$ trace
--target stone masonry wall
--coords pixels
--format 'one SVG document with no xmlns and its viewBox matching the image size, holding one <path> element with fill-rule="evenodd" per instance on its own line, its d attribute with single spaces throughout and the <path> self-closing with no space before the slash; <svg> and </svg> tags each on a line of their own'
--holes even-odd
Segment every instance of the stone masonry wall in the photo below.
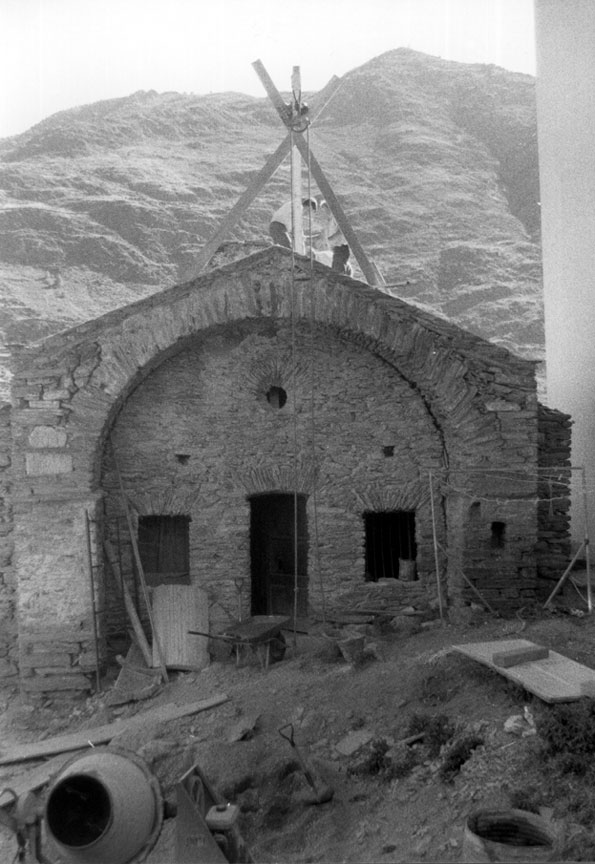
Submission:
<svg viewBox="0 0 595 864">
<path fill-rule="evenodd" d="M 322 608 L 321 581 L 326 601 L 337 601 L 365 579 L 364 511 L 411 509 L 416 511 L 417 571 L 424 585 L 433 568 L 432 533 L 426 475 L 442 466 L 442 441 L 418 393 L 381 359 L 329 331 L 299 327 L 295 339 L 297 365 L 293 367 L 291 327 L 260 322 L 222 329 L 197 338 L 188 348 L 159 367 L 130 397 L 117 419 L 106 454 L 102 484 L 106 494 L 106 528 L 113 542 L 121 513 L 121 500 L 111 454 L 115 451 L 128 494 L 138 514 L 185 514 L 190 516 L 191 574 L 196 583 L 208 588 L 214 625 L 220 625 L 237 613 L 236 581 L 246 580 L 242 594 L 243 614 L 250 614 L 250 495 L 278 491 L 293 492 L 295 486 L 308 497 L 310 604 L 313 611 Z M 265 395 L 272 385 L 286 389 L 288 403 L 280 409 L 270 406 Z M 120 532 L 124 561 L 131 562 L 128 538 Z M 314 545 L 314 495 L 316 495 L 319 548 Z M 387 445 L 394 448 L 390 456 L 384 455 Z"/>
<path fill-rule="evenodd" d="M 1 403 L 0 408 L 0 681 L 6 683 L 16 679 L 17 671 L 17 628 L 15 610 L 16 581 L 13 565 L 13 523 L 10 474 L 12 447 L 10 417 L 10 405 Z"/>
<path fill-rule="evenodd" d="M 414 307 L 321 266 L 298 260 L 294 268 L 288 251 L 274 247 L 52 337 L 13 355 L 12 470 L 15 529 L 14 567 L 17 574 L 21 652 L 37 655 L 26 678 L 48 692 L 64 668 L 72 684 L 80 655 L 94 651 L 90 631 L 90 601 L 84 530 L 84 510 L 90 512 L 100 604 L 110 584 L 102 569 L 102 484 L 114 499 L 114 474 L 106 458 L 111 429 L 133 398 L 169 362 L 224 330 L 233 341 L 218 348 L 223 363 L 235 362 L 236 387 L 230 389 L 227 377 L 210 377 L 217 410 L 209 414 L 202 439 L 194 441 L 197 457 L 183 466 L 178 460 L 158 462 L 157 489 L 144 487 L 149 470 L 138 471 L 138 456 L 124 458 L 121 470 L 139 512 L 167 512 L 174 504 L 188 510 L 194 500 L 178 493 L 191 487 L 206 503 L 205 518 L 191 523 L 193 548 L 200 578 L 222 573 L 229 550 L 209 559 L 204 553 L 226 536 L 246 573 L 245 526 L 249 510 L 248 496 L 273 489 L 304 492 L 312 509 L 312 489 L 327 497 L 319 515 L 326 527 L 320 545 L 338 543 L 344 552 L 323 554 L 325 579 L 340 592 L 344 578 L 353 578 L 363 560 L 361 520 L 362 510 L 415 509 L 418 515 L 422 578 L 434 564 L 427 545 L 431 524 L 428 489 L 428 464 L 440 475 L 435 501 L 440 581 L 445 592 L 458 592 L 457 574 L 468 545 L 467 518 L 461 518 L 470 496 L 497 498 L 503 481 L 468 474 L 469 467 L 517 470 L 535 466 L 537 457 L 537 403 L 533 365 Z M 316 415 L 329 419 L 329 430 L 302 449 L 297 467 L 292 461 L 294 425 L 285 408 L 274 413 L 261 388 L 288 381 L 286 349 L 273 359 L 260 349 L 287 328 L 292 317 L 302 325 L 300 356 L 309 356 L 308 339 L 316 332 Z M 187 400 L 195 411 L 204 395 L 203 367 L 177 392 L 174 379 L 160 425 L 177 434 Z M 67 663 L 43 667 L 44 639 L 55 640 L 57 632 L 76 636 Z M 524 571 L 533 533 L 511 542 L 510 555 Z M 230 574 L 217 583 L 227 609 L 238 599 Z M 363 370 L 345 381 L 334 374 L 342 356 Z M 311 393 L 308 365 L 287 393 Z M 307 442 L 308 414 L 298 412 L 298 440 Z M 528 527 L 536 492 L 528 489 L 522 515 Z M 264 417 L 272 434 L 264 459 L 256 443 L 263 441 Z M 247 451 L 229 445 L 242 431 L 246 435 Z M 251 342 L 243 327 L 245 321 L 259 322 Z M 394 457 L 385 458 L 382 446 L 395 444 Z M 398 433 L 399 441 L 386 442 L 384 432 Z M 415 426 L 409 431 L 400 417 L 402 411 Z M 218 509 L 222 520 L 204 523 Z M 161 484 L 166 474 L 170 481 L 166 495 Z M 199 474 L 200 488 L 186 480 Z M 444 478 L 455 481 L 453 488 L 442 487 Z M 510 577 L 515 579 L 519 568 L 511 563 Z M 142 428 L 135 445 L 144 448 Z M 234 419 L 239 407 L 243 429 Z M 416 458 L 417 438 L 424 453 Z M 183 444 L 171 436 L 170 447 Z M 206 457 L 204 472 L 197 456 Z M 366 434 L 368 450 L 360 450 Z"/>
<path fill-rule="evenodd" d="M 85 511 L 89 514 L 92 558 L 97 609 L 101 606 L 103 576 L 101 568 L 96 566 L 99 561 L 97 544 L 101 523 L 100 499 L 96 496 L 87 500 L 78 498 L 72 501 L 15 502 L 15 558 L 19 568 L 19 665 L 22 691 L 32 697 L 54 694 L 65 695 L 92 689 L 97 657 L 95 647 L 91 595 L 91 583 L 87 548 Z M 52 563 L 51 577 L 39 581 L 38 574 L 49 556 Z M 102 637 L 102 618 L 97 616 L 98 636 Z M 104 649 L 99 645 L 99 663 L 103 660 Z"/>
<path fill-rule="evenodd" d="M 570 562 L 571 542 L 570 526 L 571 442 L 571 430 L 572 422 L 570 416 L 540 404 L 539 413 L 539 495 L 540 501 L 538 509 L 539 539 L 536 549 L 538 581 L 538 596 L 544 601 Z"/>
</svg>

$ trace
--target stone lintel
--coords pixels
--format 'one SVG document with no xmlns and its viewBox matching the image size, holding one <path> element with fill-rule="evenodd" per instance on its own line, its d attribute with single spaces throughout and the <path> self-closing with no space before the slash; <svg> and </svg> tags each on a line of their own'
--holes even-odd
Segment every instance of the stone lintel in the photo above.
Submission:
<svg viewBox="0 0 595 864">
<path fill-rule="evenodd" d="M 31 476 L 48 475 L 65 474 L 73 471 L 73 462 L 72 455 L 65 453 L 29 452 L 25 454 L 26 464 L 26 475 Z"/>
</svg>

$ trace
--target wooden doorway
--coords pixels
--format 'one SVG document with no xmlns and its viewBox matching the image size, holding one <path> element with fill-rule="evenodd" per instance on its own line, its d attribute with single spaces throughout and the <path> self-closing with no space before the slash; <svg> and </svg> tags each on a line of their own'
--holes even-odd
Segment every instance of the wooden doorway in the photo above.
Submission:
<svg viewBox="0 0 595 864">
<path fill-rule="evenodd" d="M 250 499 L 251 507 L 250 536 L 252 590 L 251 595 L 251 615 L 269 614 L 294 615 L 296 549 L 295 536 L 296 503 L 297 510 L 297 615 L 304 618 L 307 614 L 307 553 L 308 549 L 307 534 L 306 496 L 288 493 L 276 493 L 254 496 Z"/>
</svg>

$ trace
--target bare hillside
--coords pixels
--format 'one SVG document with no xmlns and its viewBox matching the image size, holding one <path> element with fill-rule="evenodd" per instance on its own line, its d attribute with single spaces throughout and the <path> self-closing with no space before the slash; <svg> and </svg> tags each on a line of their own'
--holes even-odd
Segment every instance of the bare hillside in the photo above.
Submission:
<svg viewBox="0 0 595 864">
<path fill-rule="evenodd" d="M 344 76 L 342 87 L 310 132 L 310 143 L 368 252 L 381 269 L 392 293 L 442 314 L 463 327 L 499 343 L 526 357 L 541 359 L 543 347 L 537 154 L 534 79 L 492 66 L 452 63 L 403 48 L 381 55 Z M 4 342 L 30 341 L 191 277 L 197 252 L 283 137 L 285 132 L 269 100 L 228 93 L 200 96 L 152 91 L 81 107 L 54 115 L 21 135 L 0 141 L 0 264 Z M 270 213 L 289 195 L 289 168 L 283 165 L 229 239 L 266 241 Z"/>
</svg>

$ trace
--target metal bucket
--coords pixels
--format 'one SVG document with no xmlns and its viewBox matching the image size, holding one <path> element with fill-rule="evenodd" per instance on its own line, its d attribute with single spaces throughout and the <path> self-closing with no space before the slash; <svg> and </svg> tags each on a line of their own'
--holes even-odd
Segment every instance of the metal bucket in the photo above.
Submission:
<svg viewBox="0 0 595 864">
<path fill-rule="evenodd" d="M 158 782 L 141 759 L 135 753 L 116 748 L 105 747 L 92 749 L 69 760 L 52 781 L 48 791 L 45 812 L 48 839 L 56 848 L 64 864 L 126 864 L 142 861 L 154 845 L 159 835 L 163 819 L 163 802 Z"/>
<path fill-rule="evenodd" d="M 412 559 L 399 559 L 399 579 L 403 581 L 415 581 L 417 577 L 416 570 L 416 560 Z"/>
<path fill-rule="evenodd" d="M 537 862 L 554 860 L 556 835 L 542 818 L 528 811 L 511 809 L 507 810 L 478 810 L 469 816 L 465 826 L 462 855 L 462 862 L 476 862 L 480 864 L 486 862 Z"/>
</svg>

